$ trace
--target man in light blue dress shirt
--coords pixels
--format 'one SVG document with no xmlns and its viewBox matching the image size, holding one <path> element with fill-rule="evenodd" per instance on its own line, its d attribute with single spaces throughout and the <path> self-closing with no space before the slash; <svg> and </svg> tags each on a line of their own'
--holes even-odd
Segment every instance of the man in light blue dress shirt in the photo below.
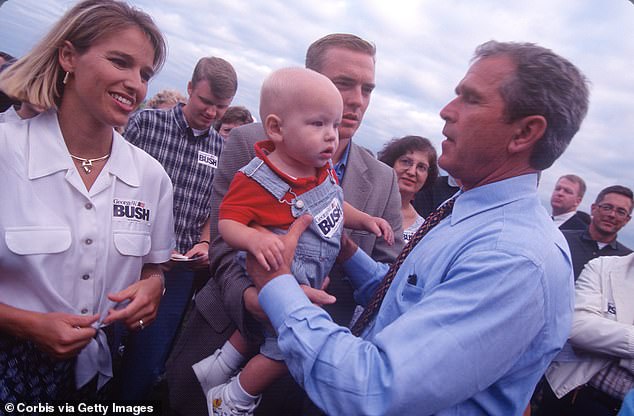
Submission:
<svg viewBox="0 0 634 416">
<path fill-rule="evenodd" d="M 575 66 L 551 51 L 533 44 L 488 42 L 477 47 L 473 64 L 456 88 L 456 97 L 439 112 L 445 123 L 440 166 L 463 183 L 452 213 L 431 230 L 411 251 L 397 273 L 374 320 L 358 338 L 346 328 L 334 324 L 323 310 L 311 304 L 285 266 L 276 272 L 266 272 L 249 258 L 249 273 L 260 290 L 259 301 L 279 335 L 279 344 L 291 373 L 318 406 L 331 415 L 521 415 L 539 378 L 569 336 L 573 306 L 572 264 L 566 242 L 537 197 L 538 172 L 551 166 L 575 135 L 588 109 L 588 82 Z M 389 267 L 374 261 L 346 239 L 340 256 L 356 290 L 355 299 L 366 305 Z M 292 258 L 295 240 L 311 218 L 302 217 L 294 224 L 285 241 L 287 258 Z"/>
</svg>

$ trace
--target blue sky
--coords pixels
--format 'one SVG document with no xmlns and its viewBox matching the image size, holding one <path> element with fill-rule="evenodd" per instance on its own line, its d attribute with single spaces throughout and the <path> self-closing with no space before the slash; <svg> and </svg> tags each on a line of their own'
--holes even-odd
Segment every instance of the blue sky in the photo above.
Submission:
<svg viewBox="0 0 634 416">
<path fill-rule="evenodd" d="M 333 0 L 288 2 L 279 0 L 260 2 L 241 0 L 130 0 L 132 4 L 149 13 L 166 35 L 170 51 L 165 67 L 151 82 L 148 97 L 163 88 L 174 88 L 184 92 L 193 67 L 200 56 L 221 56 L 233 64 L 239 76 L 239 89 L 233 103 L 244 105 L 257 115 L 259 85 L 267 74 L 280 67 L 302 65 L 306 48 L 314 40 L 328 33 L 339 32 L 354 33 L 374 42 L 377 47 L 376 89 L 363 124 L 353 140 L 375 151 L 391 138 L 411 134 L 426 136 L 440 149 L 442 122 L 437 113 L 453 96 L 454 87 L 464 74 L 475 47 L 488 40 L 535 42 L 551 49 L 574 62 L 591 81 L 590 111 L 581 129 L 564 155 L 541 176 L 540 195 L 546 207 L 557 177 L 572 172 L 583 177 L 589 186 L 581 208 L 587 211 L 598 192 L 608 185 L 621 184 L 634 189 L 634 76 L 631 68 L 634 61 L 634 4 L 627 0 L 506 0 L 443 0 Z M 26 52 L 63 12 L 76 2 L 70 0 L 0 0 L 0 49 L 18 56 Z M 634 249 L 634 224 L 628 224 L 621 232 L 621 241 Z"/>
</svg>

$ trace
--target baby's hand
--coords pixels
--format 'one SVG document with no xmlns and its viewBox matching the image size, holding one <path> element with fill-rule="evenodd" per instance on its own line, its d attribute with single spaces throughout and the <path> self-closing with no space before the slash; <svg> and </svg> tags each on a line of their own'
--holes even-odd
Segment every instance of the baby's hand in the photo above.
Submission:
<svg viewBox="0 0 634 416">
<path fill-rule="evenodd" d="M 279 268 L 283 261 L 282 251 L 284 247 L 282 242 L 279 236 L 267 230 L 262 230 L 258 235 L 249 242 L 247 249 L 256 259 L 260 265 L 266 269 L 266 271 L 275 271 Z"/>
<path fill-rule="evenodd" d="M 394 244 L 394 234 L 393 230 L 390 225 L 385 219 L 378 217 L 370 217 L 370 221 L 367 225 L 368 227 L 367 231 L 372 233 L 379 237 L 383 236 L 384 239 L 390 246 Z"/>
</svg>

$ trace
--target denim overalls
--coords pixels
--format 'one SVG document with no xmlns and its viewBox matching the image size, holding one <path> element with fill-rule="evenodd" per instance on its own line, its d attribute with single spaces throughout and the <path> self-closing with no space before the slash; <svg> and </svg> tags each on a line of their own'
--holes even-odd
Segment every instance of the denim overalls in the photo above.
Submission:
<svg viewBox="0 0 634 416">
<path fill-rule="evenodd" d="M 239 171 L 254 180 L 275 197 L 280 203 L 279 209 L 286 209 L 287 204 L 291 206 L 292 217 L 297 218 L 304 214 L 309 214 L 313 216 L 313 221 L 299 239 L 291 267 L 291 272 L 300 284 L 307 284 L 315 288 L 321 288 L 324 280 L 333 266 L 340 249 L 340 242 L 343 229 L 343 190 L 336 182 L 331 169 L 328 178 L 314 188 L 294 198 L 289 202 L 282 199 L 288 193 L 294 194 L 291 187 L 274 172 L 260 158 L 256 157 Z M 269 347 L 271 343 L 268 337 L 260 351 L 269 358 L 279 360 L 283 359 L 279 352 L 270 351 Z M 272 231 L 279 234 L 286 234 L 287 230 L 271 228 Z M 240 263 L 244 265 L 245 252 L 239 253 Z"/>
</svg>

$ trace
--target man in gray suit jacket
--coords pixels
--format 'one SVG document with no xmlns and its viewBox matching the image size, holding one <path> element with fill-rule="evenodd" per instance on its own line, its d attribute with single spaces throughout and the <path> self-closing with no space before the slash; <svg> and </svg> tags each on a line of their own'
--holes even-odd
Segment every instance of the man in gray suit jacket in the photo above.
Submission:
<svg viewBox="0 0 634 416">
<path fill-rule="evenodd" d="M 234 262 L 235 251 L 226 245 L 217 232 L 218 207 L 236 171 L 254 158 L 254 143 L 265 138 L 262 126 L 258 123 L 233 129 L 223 149 L 218 170 L 215 175 L 212 195 L 210 264 L 211 278 L 197 295 L 167 363 L 167 378 L 171 411 L 183 415 L 207 415 L 205 398 L 191 366 L 211 354 L 224 343 L 237 327 L 244 336 L 254 339 L 260 331 L 253 331 L 256 321 L 266 319 L 259 306 L 255 288 L 240 266 Z M 384 218 L 392 225 L 397 242 L 389 247 L 383 239 L 369 233 L 346 230 L 353 240 L 377 261 L 392 262 L 402 249 L 402 230 L 399 193 L 395 174 L 391 168 L 375 159 L 370 152 L 351 141 L 360 124 L 374 88 L 375 46 L 353 35 L 332 34 L 318 40 L 309 47 L 306 58 L 306 67 L 317 71 L 331 79 L 342 95 L 344 106 L 342 122 L 339 128 L 340 144 L 332 160 L 344 191 L 344 199 L 357 208 L 371 215 Z M 289 380 L 265 394 L 256 414 L 304 414 L 307 409 L 301 410 L 303 393 Z M 335 322 L 348 326 L 355 306 L 351 287 L 340 268 L 336 266 L 330 273 L 331 281 L 327 291 L 338 299 L 334 304 L 324 306 Z M 320 291 L 307 289 L 309 297 L 316 302 L 324 295 Z"/>
</svg>

